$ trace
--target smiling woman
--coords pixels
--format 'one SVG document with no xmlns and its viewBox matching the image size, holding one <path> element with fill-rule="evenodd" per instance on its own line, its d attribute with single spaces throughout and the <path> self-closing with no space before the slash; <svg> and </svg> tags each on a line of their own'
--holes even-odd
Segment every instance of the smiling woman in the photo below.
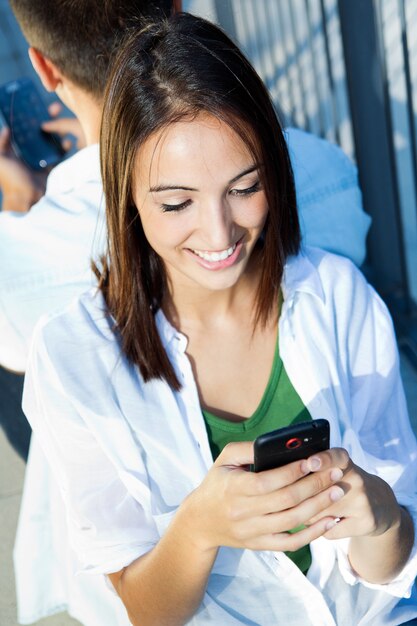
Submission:
<svg viewBox="0 0 417 626">
<path fill-rule="evenodd" d="M 395 339 L 388 311 L 360 273 L 346 260 L 316 249 L 300 249 L 300 235 L 292 173 L 281 129 L 264 86 L 235 45 L 215 26 L 190 15 L 181 14 L 132 35 L 119 54 L 107 89 L 101 137 L 101 158 L 108 226 L 108 254 L 96 265 L 100 289 L 83 296 L 68 309 L 44 321 L 37 330 L 27 374 L 24 407 L 59 481 L 67 510 L 68 532 L 82 571 L 109 578 L 127 610 L 116 626 L 234 625 L 239 624 L 318 626 L 396 624 L 416 614 L 414 598 L 402 606 L 401 597 L 410 596 L 417 570 L 414 534 L 417 447 L 409 425 L 399 373 Z M 258 435 L 292 423 L 325 417 L 331 425 L 331 448 L 306 459 L 256 474 L 247 470 L 253 462 L 253 441 Z"/>
<path fill-rule="evenodd" d="M 138 364 L 145 381 L 152 376 L 161 377 L 179 390 L 179 382 L 162 348 L 153 313 L 167 296 L 167 280 L 171 281 L 171 289 L 181 289 L 182 281 L 173 281 L 173 270 L 178 278 L 178 259 L 184 259 L 183 272 L 197 273 L 196 258 L 201 259 L 198 268 L 224 270 L 211 277 L 200 271 L 198 280 L 231 287 L 248 262 L 252 250 L 256 245 L 259 261 L 254 272 L 246 274 L 255 280 L 245 294 L 253 325 L 271 323 L 276 334 L 278 296 L 285 259 L 299 250 L 300 234 L 292 172 L 286 144 L 267 90 L 242 54 L 219 29 L 207 26 L 206 22 L 184 15 L 181 19 L 181 38 L 173 31 L 160 38 L 156 49 L 154 28 L 142 32 L 140 45 L 134 35 L 119 57 L 119 67 L 108 87 L 102 129 L 102 173 L 107 195 L 111 273 L 105 260 L 101 278 L 103 292 L 121 331 L 123 350 L 131 361 Z M 182 238 L 180 256 L 178 248 L 165 260 L 161 250 L 150 243 L 147 230 L 151 223 L 158 232 L 157 246 L 164 245 L 161 239 L 166 230 L 173 236 L 189 237 L 188 246 Z M 152 189 L 160 204 L 159 211 L 151 211 L 143 194 Z M 181 314 L 170 296 L 163 306 L 169 307 L 171 316 Z M 227 258 L 221 261 L 210 255 L 222 255 L 226 252 Z M 263 200 L 269 212 L 258 208 Z M 171 213 L 181 207 L 181 217 Z M 186 30 L 191 20 L 193 33 Z M 227 251 L 236 246 L 228 259 Z"/>
</svg>

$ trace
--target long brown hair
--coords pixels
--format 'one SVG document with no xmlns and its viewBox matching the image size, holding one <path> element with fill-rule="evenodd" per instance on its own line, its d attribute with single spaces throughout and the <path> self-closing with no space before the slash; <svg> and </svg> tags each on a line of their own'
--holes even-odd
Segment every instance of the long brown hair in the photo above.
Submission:
<svg viewBox="0 0 417 626">
<path fill-rule="evenodd" d="M 131 362 L 138 365 L 145 381 L 155 378 L 165 379 L 174 389 L 180 389 L 180 384 L 160 339 L 155 321 L 155 313 L 160 307 L 168 286 L 164 264 L 148 243 L 132 195 L 132 176 L 137 151 L 153 133 L 186 116 L 192 116 L 204 111 L 226 122 L 241 138 L 261 168 L 261 179 L 267 198 L 269 211 L 262 239 L 261 276 L 256 301 L 255 323 L 265 323 L 277 302 L 284 264 L 288 255 L 297 253 L 300 245 L 300 235 L 292 170 L 284 137 L 268 93 L 255 71 L 240 51 L 218 27 L 200 18 L 186 14 L 178 14 L 168 19 L 148 26 L 141 32 L 132 35 L 117 59 L 106 92 L 101 134 L 101 164 L 106 204 L 108 231 L 108 252 L 99 273 L 100 285 L 110 312 L 116 321 L 123 351 Z"/>
</svg>

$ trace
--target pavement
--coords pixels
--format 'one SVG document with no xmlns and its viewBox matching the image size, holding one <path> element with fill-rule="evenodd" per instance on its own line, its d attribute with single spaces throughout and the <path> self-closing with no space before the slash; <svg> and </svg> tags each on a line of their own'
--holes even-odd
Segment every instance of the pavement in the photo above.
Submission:
<svg viewBox="0 0 417 626">
<path fill-rule="evenodd" d="M 0 626 L 17 626 L 16 613 L 16 604 L 12 558 L 12 552 L 15 532 L 18 516 L 24 476 L 25 465 L 11 447 L 2 431 L 0 429 Z M 411 417 L 414 431 L 417 435 L 417 370 L 413 368 L 406 357 L 402 355 L 402 373 Z M 79 622 L 75 621 L 66 613 L 61 613 L 36 622 L 35 626 L 79 626 Z"/>
<path fill-rule="evenodd" d="M 15 531 L 17 523 L 23 483 L 24 478 L 25 464 L 12 448 L 0 429 L 0 626 L 17 626 L 15 591 L 12 558 L 12 553 Z M 36 626 L 79 626 L 79 623 L 65 613 L 61 613 L 36 622 Z"/>
</svg>

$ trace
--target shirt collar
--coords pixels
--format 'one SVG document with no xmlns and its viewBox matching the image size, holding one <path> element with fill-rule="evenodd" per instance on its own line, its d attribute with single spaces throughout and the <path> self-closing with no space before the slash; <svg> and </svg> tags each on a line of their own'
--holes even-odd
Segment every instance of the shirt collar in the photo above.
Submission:
<svg viewBox="0 0 417 626">
<path fill-rule="evenodd" d="M 185 352 L 187 344 L 188 343 L 186 337 L 175 328 L 168 320 L 163 312 L 161 308 L 159 308 L 155 316 L 157 328 L 162 342 L 165 348 L 174 340 L 176 340 L 176 346 L 181 352 Z"/>
<path fill-rule="evenodd" d="M 75 188 L 88 181 L 101 181 L 100 169 L 99 148 L 99 144 L 93 144 L 82 149 L 55 167 L 48 176 L 47 185 L 47 193 L 66 193 L 70 192 Z"/>
<path fill-rule="evenodd" d="M 285 265 L 283 275 L 282 288 L 284 300 L 289 300 L 297 292 L 307 293 L 318 298 L 325 304 L 325 296 L 319 274 L 315 265 L 305 253 L 313 251 L 306 246 L 298 255 L 289 257 Z"/>
</svg>

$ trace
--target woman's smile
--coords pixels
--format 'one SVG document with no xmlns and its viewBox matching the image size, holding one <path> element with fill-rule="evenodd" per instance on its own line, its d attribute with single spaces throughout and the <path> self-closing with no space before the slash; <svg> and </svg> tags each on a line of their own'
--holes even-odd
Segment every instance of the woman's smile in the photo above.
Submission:
<svg viewBox="0 0 417 626">
<path fill-rule="evenodd" d="M 185 251 L 192 254 L 197 257 L 196 261 L 203 267 L 210 270 L 220 270 L 229 267 L 235 263 L 238 258 L 243 245 L 241 239 L 240 241 L 223 250 L 212 251 L 193 249 L 186 248 Z"/>
</svg>

